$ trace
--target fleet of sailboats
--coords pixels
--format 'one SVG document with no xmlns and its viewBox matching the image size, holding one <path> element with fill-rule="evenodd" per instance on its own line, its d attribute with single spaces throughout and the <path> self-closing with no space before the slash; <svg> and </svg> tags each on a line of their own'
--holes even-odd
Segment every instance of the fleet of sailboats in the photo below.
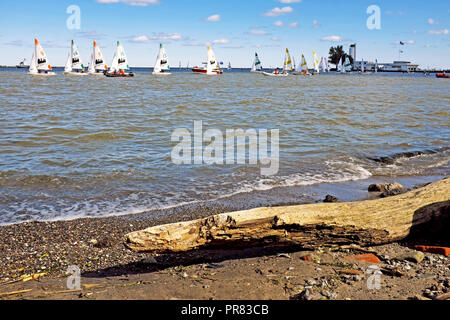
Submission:
<svg viewBox="0 0 450 320">
<path fill-rule="evenodd" d="M 108 77 L 132 77 L 135 75 L 130 70 L 128 59 L 122 44 L 118 40 L 114 56 L 110 68 L 105 64 L 103 55 L 98 44 L 94 41 L 88 69 L 86 72 L 78 47 L 72 39 L 70 51 L 64 70 L 64 74 L 71 75 L 105 75 Z M 265 76 L 285 77 L 291 74 L 296 75 L 310 75 L 330 72 L 330 66 L 327 57 L 321 57 L 320 63 L 315 51 L 313 51 L 313 68 L 310 70 L 304 55 L 302 53 L 300 64 L 296 65 L 294 59 L 291 55 L 288 48 L 286 48 L 282 70 L 277 67 L 273 73 L 263 72 L 262 64 L 257 53 L 256 54 L 250 72 L 263 74 Z M 46 54 L 38 40 L 35 38 L 35 47 L 30 64 L 28 73 L 32 75 L 55 75 L 49 62 Z M 223 74 L 223 70 L 218 66 L 224 63 L 217 61 L 215 54 L 211 47 L 207 45 L 207 61 L 203 67 L 195 67 L 191 70 L 195 73 L 201 73 L 209 75 L 216 75 Z M 159 50 L 153 72 L 154 75 L 170 75 L 169 57 L 163 44 L 160 44 Z M 352 72 L 352 65 L 348 56 L 342 56 L 336 66 L 336 70 L 341 73 Z M 365 73 L 365 63 L 362 59 L 361 66 L 361 73 Z M 378 70 L 378 62 L 375 63 L 375 74 Z M 232 70 L 230 61 L 228 65 L 228 70 Z M 189 69 L 189 61 L 186 68 Z"/>
</svg>

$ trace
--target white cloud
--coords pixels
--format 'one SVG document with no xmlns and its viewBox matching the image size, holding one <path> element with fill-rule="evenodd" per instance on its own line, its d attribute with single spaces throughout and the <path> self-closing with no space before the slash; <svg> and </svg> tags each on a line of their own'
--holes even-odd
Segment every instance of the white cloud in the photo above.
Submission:
<svg viewBox="0 0 450 320">
<path fill-rule="evenodd" d="M 294 22 L 292 23 L 291 23 L 287 25 L 286 26 L 286 27 L 293 28 L 297 28 L 299 24 L 298 22 Z M 284 23 L 281 21 L 276 21 L 275 23 L 274 21 L 274 26 L 279 27 L 285 27 Z"/>
<path fill-rule="evenodd" d="M 178 33 L 171 34 L 163 33 L 156 33 L 158 34 L 154 34 L 151 36 L 141 35 L 133 38 L 130 42 L 139 43 L 145 43 L 153 41 L 178 41 L 183 39 L 182 35 Z"/>
<path fill-rule="evenodd" d="M 132 40 L 132 42 L 139 43 L 145 43 L 150 41 L 150 40 L 147 36 L 143 35 L 135 37 Z"/>
<path fill-rule="evenodd" d="M 440 22 L 433 19 L 434 18 L 429 18 L 427 21 L 429 25 L 439 25 L 440 23 Z"/>
<path fill-rule="evenodd" d="M 219 40 L 215 40 L 211 43 L 216 44 L 226 44 L 230 43 L 230 40 L 226 39 L 217 39 Z"/>
<path fill-rule="evenodd" d="M 281 21 L 278 21 L 274 22 L 274 25 L 278 27 L 283 27 L 284 25 L 285 24 Z"/>
<path fill-rule="evenodd" d="M 99 3 L 105 4 L 118 3 L 124 3 L 128 5 L 135 6 L 143 6 L 154 5 L 159 4 L 159 0 L 95 0 Z"/>
<path fill-rule="evenodd" d="M 216 22 L 221 21 L 221 16 L 218 14 L 214 14 L 216 15 L 213 15 L 205 19 L 205 21 L 210 22 Z"/>
<path fill-rule="evenodd" d="M 303 1 L 301 0 L 278 0 L 278 2 L 285 4 L 300 3 Z"/>
<path fill-rule="evenodd" d="M 429 30 L 428 33 L 432 35 L 440 35 L 445 34 L 445 35 L 449 34 L 449 30 L 447 29 L 443 29 L 439 30 Z"/>
<path fill-rule="evenodd" d="M 266 35 L 269 33 L 263 30 L 259 30 L 253 29 L 254 30 L 250 30 L 250 31 L 246 33 L 253 35 Z"/>
<path fill-rule="evenodd" d="M 344 39 L 339 36 L 335 35 L 330 36 L 324 37 L 320 40 L 325 41 L 336 42 L 340 42 L 344 40 Z"/>
<path fill-rule="evenodd" d="M 288 6 L 281 8 L 277 7 L 265 13 L 264 16 L 270 17 L 274 17 L 282 15 L 293 12 L 294 10 L 292 7 Z"/>
<path fill-rule="evenodd" d="M 313 28 L 317 29 L 321 27 L 321 26 L 317 20 L 313 20 L 312 25 L 313 23 Z"/>
</svg>

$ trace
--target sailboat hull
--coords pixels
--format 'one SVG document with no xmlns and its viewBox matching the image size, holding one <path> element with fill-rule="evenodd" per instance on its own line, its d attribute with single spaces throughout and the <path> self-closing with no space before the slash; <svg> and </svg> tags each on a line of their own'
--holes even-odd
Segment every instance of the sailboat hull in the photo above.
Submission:
<svg viewBox="0 0 450 320">
<path fill-rule="evenodd" d="M 262 72 L 263 77 L 264 76 L 279 77 L 286 77 L 290 75 L 287 73 L 281 73 L 277 74 L 273 73 Z"/>
<path fill-rule="evenodd" d="M 46 77 L 51 76 L 55 76 L 56 74 L 55 72 L 41 73 L 28 72 L 30 73 L 27 73 L 33 76 Z"/>
<path fill-rule="evenodd" d="M 91 72 L 93 73 L 89 72 L 88 75 L 95 76 L 104 76 L 104 72 Z"/>
<path fill-rule="evenodd" d="M 88 73 L 69 72 L 64 72 L 64 75 L 73 76 L 86 76 L 87 74 Z"/>
<path fill-rule="evenodd" d="M 294 75 L 299 76 L 297 75 L 304 76 L 313 76 L 313 74 L 304 72 L 293 72 L 292 75 Z"/>
<path fill-rule="evenodd" d="M 192 72 L 197 73 L 207 74 L 207 70 L 206 69 L 198 68 L 194 68 L 193 67 Z M 223 71 L 221 70 L 213 70 L 212 73 L 215 74 L 223 74 Z"/>
<path fill-rule="evenodd" d="M 159 76 L 167 76 L 172 74 L 173 73 L 165 72 L 154 72 L 151 74 Z"/>
<path fill-rule="evenodd" d="M 106 78 L 107 77 L 114 78 L 127 78 L 134 77 L 134 73 L 123 73 L 125 74 L 117 73 L 105 73 Z"/>
</svg>

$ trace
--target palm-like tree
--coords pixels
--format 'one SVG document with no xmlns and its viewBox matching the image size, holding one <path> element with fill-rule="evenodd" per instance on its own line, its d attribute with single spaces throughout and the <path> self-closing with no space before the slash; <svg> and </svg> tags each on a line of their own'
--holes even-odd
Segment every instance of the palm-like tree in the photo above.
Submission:
<svg viewBox="0 0 450 320">
<path fill-rule="evenodd" d="M 338 65 L 342 57 L 345 60 L 348 56 L 349 58 L 351 63 L 353 63 L 353 60 L 351 56 L 350 56 L 344 51 L 343 46 L 338 46 L 334 47 L 331 47 L 329 53 L 329 62 L 333 64 Z"/>
</svg>

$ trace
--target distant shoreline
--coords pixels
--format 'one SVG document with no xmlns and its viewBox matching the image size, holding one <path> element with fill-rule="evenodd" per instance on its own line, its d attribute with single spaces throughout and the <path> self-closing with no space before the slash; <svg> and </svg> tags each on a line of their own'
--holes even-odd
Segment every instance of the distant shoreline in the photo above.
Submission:
<svg viewBox="0 0 450 320">
<path fill-rule="evenodd" d="M 447 70 L 442 69 L 444 70 L 421 70 L 410 73 L 428 73 L 432 74 L 439 73 L 450 73 L 450 69 L 445 69 Z M 16 66 L 12 66 L 0 65 L 0 69 L 28 69 L 26 68 L 19 68 Z M 408 72 L 402 71 L 378 71 L 378 73 L 406 73 Z M 176 67 L 172 67 L 171 70 L 190 70 L 193 68 L 189 68 L 181 67 L 183 68 Z M 232 70 L 239 70 L 243 71 L 248 70 L 249 72 L 252 68 L 247 68 L 241 67 L 243 68 L 236 67 L 238 68 L 232 68 Z M 152 70 L 154 68 L 152 67 L 130 67 L 130 69 L 148 69 Z M 52 68 L 57 69 L 64 69 L 64 67 L 62 66 L 55 66 Z M 264 68 L 264 70 L 275 70 L 275 68 Z M 331 72 L 336 72 L 338 71 L 332 69 Z M 224 68 L 222 69 L 226 70 L 228 69 Z M 358 70 L 354 72 L 358 73 Z"/>
</svg>

